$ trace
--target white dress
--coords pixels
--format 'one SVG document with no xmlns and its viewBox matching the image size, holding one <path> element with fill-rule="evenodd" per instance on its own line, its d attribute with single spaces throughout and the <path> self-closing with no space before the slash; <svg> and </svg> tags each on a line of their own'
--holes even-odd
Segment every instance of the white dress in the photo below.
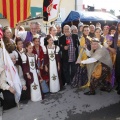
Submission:
<svg viewBox="0 0 120 120">
<path fill-rule="evenodd" d="M 56 62 L 55 55 L 54 51 L 55 53 L 55 48 L 53 49 L 48 49 L 49 63 L 49 70 L 50 84 L 50 92 L 53 93 L 58 92 L 60 89 L 59 77 L 58 76 L 57 67 Z M 56 53 L 57 55 L 59 51 L 59 47 L 57 45 L 56 49 Z M 47 52 L 46 47 L 43 48 L 44 54 L 48 53 Z"/>
<path fill-rule="evenodd" d="M 31 101 L 35 101 L 34 102 L 42 100 L 42 97 L 40 87 L 38 78 L 37 73 L 35 66 L 35 57 L 29 57 L 28 55 L 28 60 L 30 68 L 30 72 L 33 73 L 33 78 L 34 78 L 33 82 L 30 87 L 31 93 Z"/>
</svg>

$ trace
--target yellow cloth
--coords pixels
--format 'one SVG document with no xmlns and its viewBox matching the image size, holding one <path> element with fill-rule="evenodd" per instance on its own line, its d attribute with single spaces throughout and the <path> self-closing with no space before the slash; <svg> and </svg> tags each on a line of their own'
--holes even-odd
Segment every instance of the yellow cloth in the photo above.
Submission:
<svg viewBox="0 0 120 120">
<path fill-rule="evenodd" d="M 84 49 L 84 47 L 86 43 L 85 38 L 82 36 L 80 40 L 80 48 L 81 46 L 79 56 L 78 58 L 80 59 L 80 61 L 86 60 L 88 58 Z M 90 82 L 88 81 L 86 85 L 85 85 L 80 88 L 86 88 L 90 86 Z M 91 38 L 87 36 L 87 40 L 88 38 L 91 42 Z M 81 64 L 79 65 L 82 67 L 85 65 Z"/>
</svg>

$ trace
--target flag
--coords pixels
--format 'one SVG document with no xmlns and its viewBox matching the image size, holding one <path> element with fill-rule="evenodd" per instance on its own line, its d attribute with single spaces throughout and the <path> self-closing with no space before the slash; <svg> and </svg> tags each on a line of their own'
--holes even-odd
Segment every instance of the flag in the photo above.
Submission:
<svg viewBox="0 0 120 120">
<path fill-rule="evenodd" d="M 44 22 L 51 22 L 57 19 L 59 12 L 61 0 L 44 0 L 43 5 L 43 18 Z"/>
<path fill-rule="evenodd" d="M 5 48 L 5 46 L 3 40 L 1 40 L 1 44 L 3 49 L 3 53 L 5 66 L 6 80 L 9 84 L 10 86 L 14 88 L 16 92 L 15 93 L 15 99 L 16 103 L 20 103 L 19 102 L 21 95 L 22 87 L 20 79 L 17 71 L 8 53 Z"/>
<path fill-rule="evenodd" d="M 30 16 L 30 4 L 31 0 L 0 0 L 0 12 L 10 23 L 10 27 L 14 28 L 19 21 L 22 21 L 26 19 Z"/>
</svg>

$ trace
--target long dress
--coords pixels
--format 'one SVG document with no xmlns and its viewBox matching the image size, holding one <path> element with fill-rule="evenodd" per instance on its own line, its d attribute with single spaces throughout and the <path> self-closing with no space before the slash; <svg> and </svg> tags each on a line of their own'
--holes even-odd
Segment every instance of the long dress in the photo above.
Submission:
<svg viewBox="0 0 120 120">
<path fill-rule="evenodd" d="M 36 64 L 35 55 L 31 56 L 25 55 L 27 56 L 26 59 L 26 63 L 23 63 L 23 66 L 25 77 L 26 75 L 28 73 L 31 75 L 32 79 L 31 80 L 26 77 L 24 78 L 26 78 L 26 80 L 27 88 L 30 89 L 30 93 L 31 101 L 35 101 L 34 102 L 42 100 L 42 97 L 41 90 L 38 78 L 37 69 L 36 70 L 37 66 L 36 68 L 37 65 Z M 25 61 L 25 57 L 24 60 L 22 61 Z"/>
<path fill-rule="evenodd" d="M 71 86 L 74 87 L 81 87 L 87 84 L 88 80 L 88 73 L 86 65 L 84 65 L 78 64 L 77 67 L 77 69 L 73 79 L 71 83 Z M 79 56 L 77 60 L 77 61 L 81 62 L 80 61 L 87 59 L 87 56 L 84 50 L 83 46 L 86 44 L 87 45 L 87 49 L 90 50 L 91 48 L 90 42 L 91 38 L 87 36 L 82 36 L 80 40 L 80 51 Z"/>
<path fill-rule="evenodd" d="M 47 50 L 45 46 L 43 50 L 44 52 L 44 54 L 48 55 L 49 63 L 49 81 L 50 91 L 51 93 L 55 93 L 59 91 L 60 89 L 60 81 L 58 71 L 56 59 L 56 54 L 55 56 L 56 52 L 58 55 L 59 49 L 58 45 L 55 49 L 55 46 L 54 49 L 49 49 L 47 46 Z"/>
</svg>

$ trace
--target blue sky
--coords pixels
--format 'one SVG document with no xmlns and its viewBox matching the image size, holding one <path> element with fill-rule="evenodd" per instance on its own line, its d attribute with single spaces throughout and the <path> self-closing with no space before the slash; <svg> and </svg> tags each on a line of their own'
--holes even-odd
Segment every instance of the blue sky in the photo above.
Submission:
<svg viewBox="0 0 120 120">
<path fill-rule="evenodd" d="M 99 9 L 104 8 L 108 10 L 112 9 L 116 11 L 116 15 L 117 13 L 120 9 L 120 0 L 83 0 L 83 5 L 84 3 L 87 7 L 87 5 L 93 6 L 94 5 L 96 9 Z"/>
</svg>

